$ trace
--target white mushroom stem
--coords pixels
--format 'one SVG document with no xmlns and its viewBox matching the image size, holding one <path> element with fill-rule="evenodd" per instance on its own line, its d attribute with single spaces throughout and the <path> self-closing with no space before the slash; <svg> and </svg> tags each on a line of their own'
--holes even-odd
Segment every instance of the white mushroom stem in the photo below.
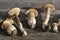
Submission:
<svg viewBox="0 0 60 40">
<path fill-rule="evenodd" d="M 50 16 L 50 8 L 48 8 L 45 20 L 43 23 L 46 25 L 48 25 L 48 23 Z"/>
<path fill-rule="evenodd" d="M 19 27 L 18 27 L 21 31 L 21 32 L 25 31 L 17 15 L 15 15 L 17 20 L 16 20 L 18 24 Z"/>
<path fill-rule="evenodd" d="M 28 18 L 28 23 L 31 29 L 35 28 L 36 24 L 35 13 L 34 12 L 30 12 L 29 14 L 28 12 L 28 16 L 27 20 Z M 31 11 L 32 11 L 32 10 L 31 9 Z"/>
<path fill-rule="evenodd" d="M 32 20 L 28 20 L 28 23 L 31 27 L 31 29 L 35 28 L 36 24 L 36 19 L 34 17 Z"/>
<path fill-rule="evenodd" d="M 17 15 L 15 15 L 18 26 L 18 27 L 23 34 L 24 37 L 25 35 L 26 37 L 27 33 L 23 27 Z"/>
</svg>

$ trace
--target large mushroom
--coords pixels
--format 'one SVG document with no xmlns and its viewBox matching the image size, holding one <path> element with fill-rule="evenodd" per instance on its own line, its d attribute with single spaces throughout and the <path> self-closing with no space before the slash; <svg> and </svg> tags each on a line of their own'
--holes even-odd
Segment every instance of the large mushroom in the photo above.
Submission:
<svg viewBox="0 0 60 40">
<path fill-rule="evenodd" d="M 50 19 L 49 20 L 51 13 L 55 11 L 55 6 L 53 4 L 47 3 L 43 5 L 42 4 L 41 10 L 46 14 L 45 17 L 45 18 L 42 24 L 43 30 L 44 30 L 46 26 L 47 26 Z"/>
<path fill-rule="evenodd" d="M 31 29 L 35 28 L 36 24 L 36 18 L 34 18 L 38 16 L 38 11 L 34 8 L 32 8 L 26 11 L 26 12 L 28 23 Z"/>
<path fill-rule="evenodd" d="M 23 27 L 21 22 L 20 21 L 19 17 L 18 17 L 21 10 L 20 8 L 16 7 L 13 8 L 8 12 L 9 16 L 13 16 L 12 17 L 16 18 L 17 23 L 18 25 L 18 29 L 24 34 L 21 36 L 27 36 L 27 32 L 26 31 Z M 14 16 L 15 16 L 16 17 L 14 17 Z"/>
</svg>

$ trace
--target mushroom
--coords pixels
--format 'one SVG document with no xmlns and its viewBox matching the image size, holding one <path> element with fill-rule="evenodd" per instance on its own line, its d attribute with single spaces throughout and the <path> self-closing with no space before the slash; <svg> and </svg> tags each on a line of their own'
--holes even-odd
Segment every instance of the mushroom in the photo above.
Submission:
<svg viewBox="0 0 60 40">
<path fill-rule="evenodd" d="M 26 11 L 26 12 L 28 23 L 31 29 L 35 28 L 36 24 L 36 18 L 34 18 L 38 16 L 38 11 L 34 8 L 30 8 L 30 9 Z"/>
<path fill-rule="evenodd" d="M 5 30 L 8 34 L 13 36 L 17 34 L 17 30 L 13 24 L 14 24 L 14 21 L 10 18 L 6 18 L 6 20 L 4 20 L 1 27 L 3 31 L 5 28 Z"/>
<path fill-rule="evenodd" d="M 47 26 L 50 19 L 49 19 L 52 11 L 53 13 L 55 10 L 55 6 L 53 4 L 47 3 L 43 5 L 42 4 L 41 10 L 46 14 L 45 17 L 45 18 L 42 24 L 43 30 L 44 30 L 46 26 Z"/>
<path fill-rule="evenodd" d="M 8 12 L 9 16 L 16 18 L 17 23 L 18 25 L 18 29 L 24 34 L 21 36 L 27 36 L 27 33 L 25 29 L 24 29 L 22 24 L 18 16 L 19 16 L 19 14 L 21 10 L 20 8 L 16 7 L 13 8 Z"/>
<path fill-rule="evenodd" d="M 58 23 L 53 23 L 52 26 L 52 28 L 54 32 L 58 32 Z"/>
</svg>

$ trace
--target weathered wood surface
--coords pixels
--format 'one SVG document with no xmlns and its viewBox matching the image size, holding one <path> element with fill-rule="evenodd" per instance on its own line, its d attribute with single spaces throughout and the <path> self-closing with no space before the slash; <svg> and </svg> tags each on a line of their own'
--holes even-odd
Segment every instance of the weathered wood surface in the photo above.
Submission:
<svg viewBox="0 0 60 40">
<path fill-rule="evenodd" d="M 3 8 L 1 9 L 6 8 L 11 8 L 17 6 L 22 8 L 23 7 L 33 7 L 40 8 L 41 6 L 42 5 L 46 3 L 51 3 L 55 5 L 56 9 L 60 9 L 60 0 L 0 0 L 0 8 Z"/>
</svg>

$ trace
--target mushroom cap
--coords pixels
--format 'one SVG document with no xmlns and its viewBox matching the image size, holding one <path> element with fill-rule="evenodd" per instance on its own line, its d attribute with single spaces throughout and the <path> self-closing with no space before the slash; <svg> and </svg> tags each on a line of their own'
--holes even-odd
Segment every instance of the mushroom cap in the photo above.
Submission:
<svg viewBox="0 0 60 40">
<path fill-rule="evenodd" d="M 51 25 L 56 26 L 54 25 L 58 26 L 58 23 L 54 23 Z"/>
<path fill-rule="evenodd" d="M 45 3 L 47 4 L 43 4 L 41 8 L 41 9 L 43 12 L 47 12 L 47 8 L 50 8 L 50 11 L 53 12 L 55 11 L 55 6 L 54 5 L 50 3 Z"/>
<path fill-rule="evenodd" d="M 20 8 L 16 7 L 13 8 L 8 12 L 9 16 L 17 15 L 18 17 L 20 10 Z"/>
<path fill-rule="evenodd" d="M 6 19 L 3 23 L 15 24 L 14 23 L 14 22 L 12 18 L 6 18 Z"/>
<path fill-rule="evenodd" d="M 36 9 L 32 8 L 28 10 L 27 9 L 26 14 L 27 14 L 31 12 L 33 12 L 35 15 L 35 17 L 38 16 L 38 11 Z"/>
<path fill-rule="evenodd" d="M 3 22 L 1 26 L 2 30 L 3 29 L 15 23 L 14 22 L 11 18 L 6 18 Z"/>
</svg>

